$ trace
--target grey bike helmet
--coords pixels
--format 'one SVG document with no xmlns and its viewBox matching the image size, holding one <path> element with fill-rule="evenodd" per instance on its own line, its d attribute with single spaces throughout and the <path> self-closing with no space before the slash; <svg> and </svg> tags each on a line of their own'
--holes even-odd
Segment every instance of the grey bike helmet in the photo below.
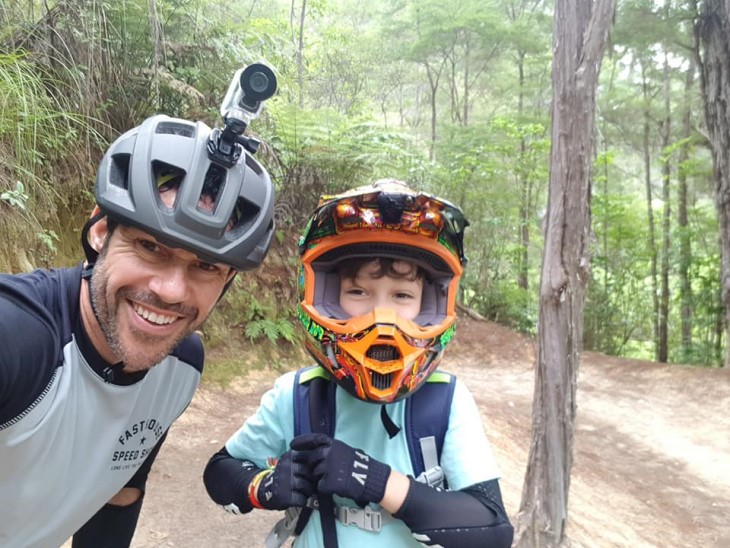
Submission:
<svg viewBox="0 0 730 548">
<path fill-rule="evenodd" d="M 159 115 L 147 119 L 139 126 L 123 134 L 111 146 L 101 161 L 97 174 L 95 192 L 97 204 L 110 219 L 122 224 L 134 226 L 149 233 L 166 245 L 182 248 L 193 252 L 206 261 L 225 263 L 239 270 L 250 270 L 260 266 L 269 248 L 274 230 L 273 212 L 274 204 L 274 190 L 267 171 L 245 151 L 230 168 L 211 160 L 207 150 L 211 129 L 207 125 Z M 171 185 L 178 190 L 173 203 L 162 199 L 161 193 Z"/>
</svg>

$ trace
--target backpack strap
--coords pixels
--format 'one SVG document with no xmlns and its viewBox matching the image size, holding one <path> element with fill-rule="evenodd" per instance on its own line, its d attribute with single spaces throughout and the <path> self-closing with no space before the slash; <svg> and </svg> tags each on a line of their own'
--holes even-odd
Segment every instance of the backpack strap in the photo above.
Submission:
<svg viewBox="0 0 730 548">
<path fill-rule="evenodd" d="M 429 479 L 429 474 L 433 474 L 438 467 L 446 433 L 448 429 L 451 406 L 455 385 L 455 376 L 441 371 L 435 371 L 418 391 L 406 400 L 405 419 L 405 433 L 413 469 L 417 479 L 434 486 L 439 480 Z M 438 469 L 439 475 L 443 481 L 443 475 Z"/>
<path fill-rule="evenodd" d="M 314 433 L 324 433 L 331 436 L 334 434 L 334 429 L 336 412 L 335 407 L 335 395 L 336 383 L 332 383 L 328 372 L 319 365 L 306 368 L 296 371 L 293 391 L 294 429 L 294 437 L 303 434 Z"/>
<path fill-rule="evenodd" d="M 335 395 L 336 383 L 329 382 L 330 378 L 329 373 L 319 365 L 296 370 L 293 391 L 293 418 L 294 436 L 316 432 L 334 435 L 335 415 Z M 300 535 L 310 518 L 314 508 L 319 508 L 320 501 L 312 497 L 305 508 L 291 507 L 285 511 L 285 516 L 274 527 L 267 537 L 265 544 L 266 548 L 279 548 L 292 535 Z M 327 530 L 334 532 L 334 518 L 332 524 L 327 526 Z M 329 512 L 334 515 L 333 501 Z"/>
<path fill-rule="evenodd" d="M 308 413 L 310 430 L 315 433 L 323 433 L 330 436 L 334 435 L 336 401 L 335 396 L 336 383 L 329 381 L 329 377 L 323 378 L 316 369 L 310 373 L 311 381 L 308 382 Z M 316 494 L 316 500 L 320 518 L 325 548 L 338 548 L 338 544 L 335 520 L 335 504 L 332 495 Z M 300 535 L 311 515 L 312 509 L 307 508 L 302 511 L 294 533 Z M 304 428 L 305 424 L 300 424 L 300 428 Z"/>
<path fill-rule="evenodd" d="M 455 376 L 447 373 L 435 371 L 423 386 L 406 400 L 404 428 L 412 466 L 418 481 L 439 488 L 446 483 L 439 462 L 448 426 L 455 385 Z M 326 370 L 318 365 L 297 371 L 293 388 L 294 436 L 314 432 L 334 435 L 336 411 L 335 406 L 335 392 L 337 385 Z M 313 507 L 319 509 L 322 522 L 325 548 L 338 547 L 335 527 L 335 518 L 346 524 L 356 525 L 367 530 L 379 530 L 381 525 L 393 518 L 371 511 L 379 518 L 377 528 L 360 525 L 362 510 L 335 506 L 331 497 L 327 500 L 320 496 L 310 507 L 288 509 L 285 518 L 278 523 L 267 539 L 266 548 L 279 548 L 291 534 L 300 535 L 311 516 Z"/>
</svg>

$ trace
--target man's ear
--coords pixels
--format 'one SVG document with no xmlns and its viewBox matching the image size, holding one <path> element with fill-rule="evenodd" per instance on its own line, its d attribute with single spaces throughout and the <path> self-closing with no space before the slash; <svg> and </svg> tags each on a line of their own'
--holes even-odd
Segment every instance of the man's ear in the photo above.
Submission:
<svg viewBox="0 0 730 548">
<path fill-rule="evenodd" d="M 108 229 L 107 218 L 105 215 L 89 228 L 88 239 L 89 243 L 95 251 L 100 252 L 103 247 L 108 235 Z M 101 211 L 98 205 L 97 205 L 92 212 L 91 217 L 98 215 Z"/>
</svg>

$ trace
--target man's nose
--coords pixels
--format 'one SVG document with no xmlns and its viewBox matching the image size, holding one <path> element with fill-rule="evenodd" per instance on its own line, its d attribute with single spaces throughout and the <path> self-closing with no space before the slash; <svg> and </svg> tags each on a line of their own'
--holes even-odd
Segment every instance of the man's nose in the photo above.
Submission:
<svg viewBox="0 0 730 548">
<path fill-rule="evenodd" d="M 152 279 L 150 283 L 150 289 L 156 294 L 165 302 L 169 304 L 181 303 L 185 301 L 188 295 L 190 284 L 188 277 L 188 270 L 185 264 L 171 263 L 162 268 Z"/>
</svg>

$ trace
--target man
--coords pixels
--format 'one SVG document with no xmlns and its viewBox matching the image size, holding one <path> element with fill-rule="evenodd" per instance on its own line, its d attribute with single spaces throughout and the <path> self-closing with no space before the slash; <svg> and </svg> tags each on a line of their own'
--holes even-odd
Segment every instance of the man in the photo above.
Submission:
<svg viewBox="0 0 730 548">
<path fill-rule="evenodd" d="M 219 132 L 201 124 L 156 115 L 120 137 L 103 157 L 96 177 L 96 209 L 81 234 L 87 261 L 77 267 L 13 275 L 0 275 L 0 546 L 57 548 L 73 535 L 73 548 L 129 546 L 141 507 L 147 475 L 171 424 L 188 406 L 198 385 L 203 365 L 203 348 L 196 332 L 239 271 L 256 268 L 264 259 L 273 235 L 273 188 L 267 173 L 250 155 L 235 147 L 234 161 L 221 162 L 214 152 Z"/>
</svg>

